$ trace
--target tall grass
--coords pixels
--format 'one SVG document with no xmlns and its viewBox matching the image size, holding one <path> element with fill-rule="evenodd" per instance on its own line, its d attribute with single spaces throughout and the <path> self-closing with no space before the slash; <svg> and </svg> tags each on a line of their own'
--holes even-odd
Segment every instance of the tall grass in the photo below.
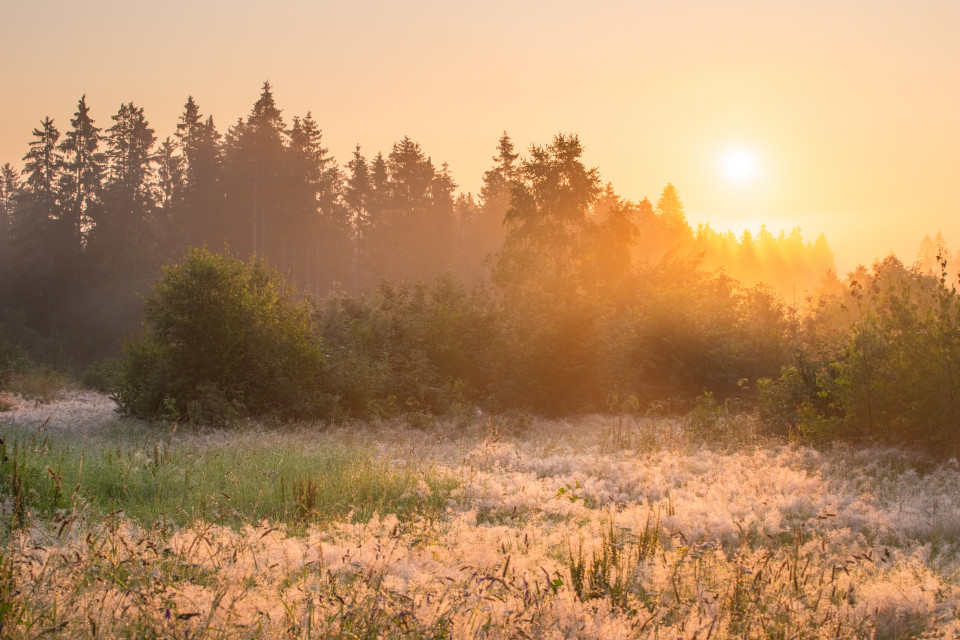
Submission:
<svg viewBox="0 0 960 640">
<path fill-rule="evenodd" d="M 4 493 L 15 495 L 24 515 L 50 516 L 86 501 L 98 513 L 121 512 L 147 526 L 158 521 L 180 526 L 199 520 L 235 525 L 263 520 L 298 525 L 350 518 L 367 520 L 375 513 L 396 513 L 403 519 L 416 512 L 432 513 L 441 509 L 454 482 L 434 471 L 411 464 L 393 464 L 356 447 L 310 445 L 311 434 L 307 431 L 279 434 L 251 431 L 227 439 L 221 436 L 177 435 L 175 427 L 160 436 L 151 431 L 133 432 L 109 438 L 88 438 L 80 441 L 60 432 L 10 427 L 3 430 L 3 446 L 6 451 L 0 481 Z"/>
<path fill-rule="evenodd" d="M 955 462 L 929 462 L 895 449 L 813 448 L 777 440 L 728 438 L 716 447 L 702 436 L 752 428 L 753 421 L 709 408 L 710 421 L 592 417 L 555 423 L 533 419 L 520 430 L 508 421 L 478 424 L 446 437 L 394 423 L 325 430 L 154 433 L 128 421 L 86 436 L 4 427 L 6 514 L 14 509 L 10 496 L 21 495 L 19 519 L 0 548 L 0 637 L 381 638 L 638 638 L 759 639 L 781 638 L 902 640 L 958 636 L 960 626 L 960 470 Z"/>
</svg>

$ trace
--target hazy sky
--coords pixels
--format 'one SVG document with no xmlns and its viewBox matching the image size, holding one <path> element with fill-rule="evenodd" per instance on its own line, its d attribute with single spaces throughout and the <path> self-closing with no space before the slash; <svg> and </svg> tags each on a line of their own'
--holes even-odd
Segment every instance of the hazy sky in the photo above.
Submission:
<svg viewBox="0 0 960 640">
<path fill-rule="evenodd" d="M 941 231 L 956 251 L 960 240 L 960 0 L 779 1 L 763 0 L 576 1 L 395 2 L 219 1 L 49 1 L 41 5 L 5 0 L 0 26 L 4 98 L 0 103 L 0 161 L 20 166 L 33 128 L 48 114 L 65 131 L 78 99 L 84 92 L 98 125 L 106 127 L 122 101 L 141 105 L 160 138 L 171 135 L 188 94 L 195 97 L 204 115 L 213 115 L 221 131 L 250 110 L 267 78 L 287 121 L 310 110 L 323 129 L 326 144 L 342 165 L 358 142 L 369 157 L 409 134 L 437 164 L 447 161 L 461 190 L 477 192 L 501 132 L 507 130 L 520 148 L 549 141 L 556 132 L 578 133 L 590 164 L 626 198 L 655 200 L 667 181 L 677 185 L 691 222 L 709 221 L 715 229 L 801 226 L 809 238 L 825 232 L 842 271 L 892 251 L 912 262 L 923 235 Z M 744 148 L 756 157 L 756 175 L 736 181 L 725 172 L 721 158 L 731 148 Z"/>
</svg>

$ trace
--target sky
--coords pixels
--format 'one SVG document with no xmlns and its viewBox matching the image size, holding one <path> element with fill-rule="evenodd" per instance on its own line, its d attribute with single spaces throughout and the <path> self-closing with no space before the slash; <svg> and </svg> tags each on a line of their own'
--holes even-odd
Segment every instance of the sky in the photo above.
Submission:
<svg viewBox="0 0 960 640">
<path fill-rule="evenodd" d="M 0 100 L 0 160 L 20 168 L 33 128 L 49 115 L 64 132 L 83 93 L 98 125 L 107 128 L 121 103 L 134 101 L 162 139 L 172 134 L 188 94 L 195 97 L 204 115 L 213 115 L 221 132 L 249 111 L 267 79 L 287 122 L 310 110 L 323 130 L 325 144 L 341 165 L 348 161 L 357 143 L 368 158 L 408 135 L 439 165 L 446 161 L 461 191 L 478 192 L 501 133 L 507 131 L 519 149 L 549 142 L 556 133 L 575 133 L 585 147 L 584 159 L 626 199 L 655 201 L 668 181 L 678 188 L 691 224 L 708 223 L 716 230 L 801 227 L 809 240 L 824 232 L 835 252 L 840 273 L 893 252 L 911 263 L 924 236 L 941 232 L 953 250 L 960 249 L 960 4 L 957 0 L 821 0 L 513 1 L 490 0 L 483 2 L 354 0 L 349 2 L 177 0 L 156 3 L 107 0 L 47 1 L 41 8 L 21 0 L 4 0 L 0 32 L 4 100 Z M 723 160 L 739 152 L 740 170 Z"/>
</svg>

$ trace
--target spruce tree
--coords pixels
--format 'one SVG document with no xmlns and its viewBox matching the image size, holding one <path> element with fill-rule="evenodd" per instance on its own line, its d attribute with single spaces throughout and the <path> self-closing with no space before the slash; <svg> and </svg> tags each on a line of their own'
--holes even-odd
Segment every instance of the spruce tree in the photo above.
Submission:
<svg viewBox="0 0 960 640">
<path fill-rule="evenodd" d="M 369 164 L 369 188 L 366 200 L 366 209 L 364 218 L 358 221 L 358 254 L 360 290 L 368 290 L 390 273 L 391 253 L 394 237 L 393 233 L 394 223 L 391 207 L 391 187 L 387 162 L 382 153 L 378 153 Z"/>
<path fill-rule="evenodd" d="M 177 144 L 171 137 L 167 137 L 160 145 L 156 157 L 156 177 L 157 207 L 155 213 L 155 221 L 160 252 L 164 261 L 178 257 L 185 243 L 184 231 L 182 223 L 186 185 L 184 173 L 183 158 L 178 152 Z"/>
<path fill-rule="evenodd" d="M 230 246 L 241 255 L 259 254 L 275 260 L 283 251 L 278 218 L 282 218 L 284 203 L 284 168 L 286 133 L 280 110 L 276 105 L 269 82 L 264 82 L 261 93 L 245 122 L 241 121 L 229 131 L 226 158 L 229 174 L 227 200 L 233 219 L 230 224 L 231 233 L 229 239 Z"/>
<path fill-rule="evenodd" d="M 361 146 L 357 144 L 352 158 L 347 165 L 348 173 L 345 180 L 344 191 L 344 201 L 350 220 L 350 227 L 352 231 L 352 245 L 354 253 L 352 257 L 352 279 L 350 283 L 354 296 L 359 296 L 361 284 L 361 268 L 364 258 L 362 251 L 365 246 L 369 230 L 370 218 L 369 206 L 372 194 L 372 187 L 370 169 L 366 160 L 361 153 Z"/>
<path fill-rule="evenodd" d="M 322 144 L 322 132 L 309 111 L 304 118 L 295 117 L 289 133 L 286 214 L 280 222 L 284 225 L 279 231 L 289 246 L 280 265 L 291 270 L 301 283 L 309 286 L 318 294 L 322 293 L 335 282 L 342 282 L 350 275 L 349 264 L 351 256 L 349 212 L 343 200 L 343 178 L 336 163 Z"/>
<path fill-rule="evenodd" d="M 62 258 L 58 230 L 58 184 L 63 159 L 57 147 L 60 134 L 52 119 L 48 117 L 32 133 L 33 139 L 29 144 L 29 149 L 23 158 L 25 162 L 23 173 L 26 179 L 14 200 L 10 239 L 10 268 L 3 278 L 4 305 L 23 309 L 35 318 L 47 316 L 60 288 L 57 277 L 61 272 Z"/>
<path fill-rule="evenodd" d="M 71 247 L 78 255 L 86 244 L 87 236 L 95 215 L 94 210 L 100 203 L 103 174 L 106 158 L 99 150 L 101 128 L 94 126 L 84 95 L 78 102 L 77 109 L 71 122 L 72 128 L 67 132 L 58 148 L 64 155 L 63 171 L 60 176 L 59 187 L 61 206 L 61 216 Z"/>
<path fill-rule="evenodd" d="M 387 222 L 392 238 L 387 256 L 387 266 L 391 273 L 410 279 L 433 276 L 453 264 L 453 191 L 456 187 L 447 168 L 437 171 L 430 158 L 424 154 L 419 144 L 405 137 L 394 144 L 387 162 L 389 177 L 388 217 Z"/>
<path fill-rule="evenodd" d="M 155 157 L 153 151 L 156 137 L 142 111 L 131 102 L 120 106 L 117 113 L 111 117 L 114 123 L 106 132 L 108 169 L 104 192 L 104 202 L 94 221 L 90 243 L 94 258 L 104 273 L 115 273 L 117 268 L 142 270 L 152 268 L 156 259 L 156 229 L 151 228 L 154 216 L 155 196 L 153 184 Z"/>
<path fill-rule="evenodd" d="M 504 221 L 510 206 L 512 190 L 517 177 L 519 154 L 515 152 L 513 143 L 505 130 L 498 142 L 497 154 L 493 156 L 494 166 L 484 173 L 480 197 L 481 201 L 479 214 L 470 221 L 470 248 L 474 262 L 479 262 L 502 247 L 506 233 Z"/>
<path fill-rule="evenodd" d="M 19 175 L 10 163 L 4 163 L 0 169 L 0 227 L 4 237 L 9 236 L 13 220 L 15 202 L 20 189 L 20 182 Z"/>
<path fill-rule="evenodd" d="M 29 143 L 30 151 L 22 158 L 25 162 L 23 174 L 27 176 L 26 186 L 31 196 L 39 205 L 48 218 L 56 215 L 55 208 L 57 196 L 57 185 L 60 172 L 63 166 L 63 157 L 57 148 L 57 144 L 60 134 L 52 119 L 48 117 L 42 121 L 40 128 L 35 128 L 32 133 L 34 140 Z"/>
<path fill-rule="evenodd" d="M 20 192 L 20 181 L 18 172 L 14 169 L 10 163 L 5 163 L 0 169 L 0 281 L 8 280 L 12 273 L 13 261 L 13 226 L 15 206 Z M 4 289 L 1 285 L 0 292 Z"/>
<path fill-rule="evenodd" d="M 666 230 L 669 242 L 676 244 L 692 237 L 692 231 L 686 218 L 684 208 L 677 189 L 672 183 L 668 183 L 664 188 L 656 205 L 656 210 Z"/>
<path fill-rule="evenodd" d="M 565 288 L 579 287 L 577 269 L 592 208 L 601 192 L 598 170 L 586 168 L 581 159 L 583 149 L 576 135 L 558 134 L 547 147 L 532 145 L 529 156 L 521 162 L 512 194 L 511 205 L 505 217 L 507 232 L 504 248 L 499 257 L 495 277 L 502 286 L 526 288 L 548 283 Z"/>
<path fill-rule="evenodd" d="M 189 96 L 177 126 L 176 136 L 182 163 L 184 186 L 182 209 L 178 212 L 177 224 L 184 242 L 194 246 L 208 245 L 212 248 L 220 248 L 228 237 L 227 223 L 224 219 L 223 200 L 224 179 L 220 135 L 217 131 L 212 116 L 204 120 L 193 97 Z"/>
</svg>

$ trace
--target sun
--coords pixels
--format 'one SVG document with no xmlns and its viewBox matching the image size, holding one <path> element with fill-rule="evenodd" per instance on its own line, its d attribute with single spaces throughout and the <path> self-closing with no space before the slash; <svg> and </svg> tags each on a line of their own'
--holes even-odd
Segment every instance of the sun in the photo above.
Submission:
<svg viewBox="0 0 960 640">
<path fill-rule="evenodd" d="M 727 150 L 723 153 L 721 161 L 723 172 L 727 179 L 736 183 L 746 183 L 755 178 L 758 172 L 758 160 L 756 154 L 750 149 L 743 147 L 735 147 Z"/>
</svg>

